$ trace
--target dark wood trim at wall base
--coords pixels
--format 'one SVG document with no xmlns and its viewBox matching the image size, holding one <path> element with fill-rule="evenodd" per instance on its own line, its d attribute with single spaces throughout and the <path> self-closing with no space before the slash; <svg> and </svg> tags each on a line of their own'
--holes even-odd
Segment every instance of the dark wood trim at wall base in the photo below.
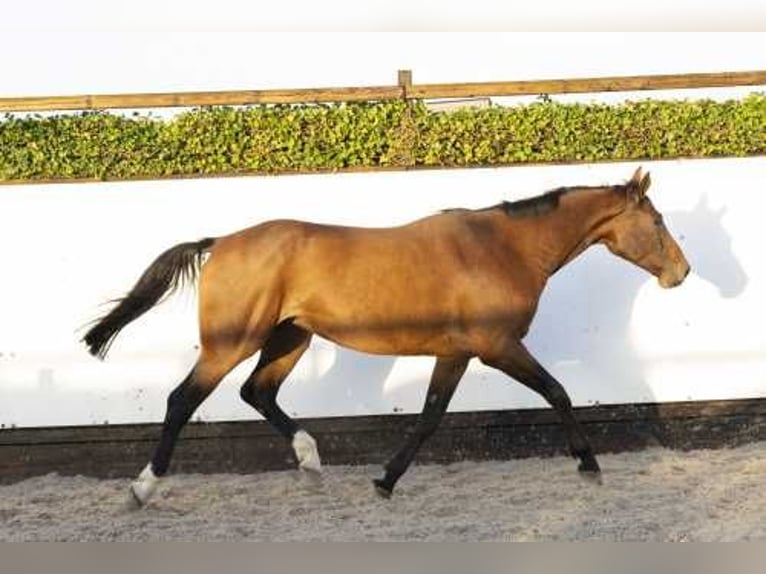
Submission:
<svg viewBox="0 0 766 574">
<path fill-rule="evenodd" d="M 576 414 L 597 452 L 619 452 L 659 446 L 675 449 L 719 448 L 766 440 L 766 398 L 740 400 L 608 405 L 576 408 Z M 53 472 L 63 475 L 81 475 L 101 477 L 134 477 L 149 459 L 160 432 L 160 424 L 7 429 L 0 430 L 0 483 L 6 483 Z M 436 434 L 424 444 L 415 461 L 421 463 L 446 463 L 467 460 L 494 460 L 566 454 L 566 446 L 562 427 L 552 409 L 517 410 L 448 413 Z M 185 427 L 171 467 L 173 473 L 254 473 L 260 471 L 295 468 L 295 460 L 289 444 L 263 421 L 244 422 L 194 423 Z M 316 439 L 324 464 L 383 464 L 396 451 L 416 420 L 416 415 L 378 415 L 374 416 L 301 419 L 301 423 Z"/>
</svg>

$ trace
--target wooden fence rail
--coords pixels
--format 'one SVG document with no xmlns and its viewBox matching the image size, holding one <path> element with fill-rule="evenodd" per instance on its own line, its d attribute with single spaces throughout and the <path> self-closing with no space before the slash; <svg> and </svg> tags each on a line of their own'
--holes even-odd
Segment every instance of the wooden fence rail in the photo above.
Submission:
<svg viewBox="0 0 766 574">
<path fill-rule="evenodd" d="M 365 87 L 319 88 L 161 93 L 54 96 L 0 98 L 0 112 L 62 111 L 236 105 L 342 102 L 402 99 L 432 99 L 576 93 L 586 93 L 751 86 L 766 85 L 766 70 L 731 72 L 566 79 L 557 79 L 518 81 L 413 85 L 411 70 L 399 70 L 397 85 Z"/>
</svg>

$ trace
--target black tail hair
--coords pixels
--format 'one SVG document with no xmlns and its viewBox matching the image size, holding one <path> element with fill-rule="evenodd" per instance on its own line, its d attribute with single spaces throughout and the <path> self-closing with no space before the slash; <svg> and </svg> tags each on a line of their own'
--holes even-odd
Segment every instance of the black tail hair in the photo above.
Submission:
<svg viewBox="0 0 766 574">
<path fill-rule="evenodd" d="M 195 282 L 201 265 L 203 255 L 214 243 L 216 239 L 206 238 L 196 242 L 181 243 L 165 251 L 146 269 L 136 284 L 125 297 L 116 300 L 116 306 L 98 321 L 85 335 L 82 340 L 88 346 L 90 353 L 102 359 L 105 357 L 115 337 L 124 327 L 170 295 L 186 283 Z"/>
</svg>

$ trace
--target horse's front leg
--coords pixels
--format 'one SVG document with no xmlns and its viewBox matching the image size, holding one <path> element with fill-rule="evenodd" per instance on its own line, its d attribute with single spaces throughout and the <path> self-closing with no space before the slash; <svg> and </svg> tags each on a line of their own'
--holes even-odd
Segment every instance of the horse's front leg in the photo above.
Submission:
<svg viewBox="0 0 766 574">
<path fill-rule="evenodd" d="M 539 394 L 557 411 L 563 423 L 569 443 L 571 453 L 580 460 L 579 471 L 586 477 L 600 482 L 600 469 L 592 449 L 581 427 L 575 418 L 570 397 L 562 385 L 540 365 L 519 340 L 510 340 L 499 350 L 480 355 L 480 359 L 487 365 L 498 369 Z"/>
<path fill-rule="evenodd" d="M 422 444 L 437 428 L 447 408 L 457 386 L 466 369 L 470 358 L 466 357 L 452 358 L 439 357 L 436 362 L 426 396 L 424 407 L 413 432 L 402 447 L 386 465 L 384 478 L 373 480 L 377 493 L 386 498 L 389 498 L 397 481 L 405 472 Z"/>
</svg>

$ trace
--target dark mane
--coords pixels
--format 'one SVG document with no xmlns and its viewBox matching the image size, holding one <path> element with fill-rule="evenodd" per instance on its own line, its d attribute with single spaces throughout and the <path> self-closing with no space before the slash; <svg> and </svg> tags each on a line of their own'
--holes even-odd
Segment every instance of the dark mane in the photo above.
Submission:
<svg viewBox="0 0 766 574">
<path fill-rule="evenodd" d="M 542 215 L 551 212 L 557 208 L 561 196 L 577 188 L 572 188 L 562 187 L 547 192 L 541 195 L 511 202 L 505 201 L 494 207 L 502 209 L 509 217 L 524 217 Z"/>
<path fill-rule="evenodd" d="M 615 188 L 620 186 L 572 186 L 570 187 L 562 187 L 554 189 L 537 196 L 511 202 L 504 201 L 487 209 L 502 209 L 508 216 L 516 218 L 535 216 L 542 215 L 549 213 L 557 208 L 561 197 L 568 194 L 591 190 L 601 190 L 609 188 Z"/>
<path fill-rule="evenodd" d="M 569 187 L 561 187 L 546 192 L 540 195 L 515 201 L 506 201 L 484 208 L 477 209 L 473 211 L 486 211 L 499 209 L 505 212 L 509 217 L 518 218 L 542 215 L 549 213 L 558 207 L 560 199 L 563 195 L 589 190 L 597 190 L 611 188 L 617 188 L 622 186 L 573 186 Z M 442 213 L 446 213 L 458 211 L 472 211 L 465 208 L 453 208 L 442 210 Z"/>
</svg>

